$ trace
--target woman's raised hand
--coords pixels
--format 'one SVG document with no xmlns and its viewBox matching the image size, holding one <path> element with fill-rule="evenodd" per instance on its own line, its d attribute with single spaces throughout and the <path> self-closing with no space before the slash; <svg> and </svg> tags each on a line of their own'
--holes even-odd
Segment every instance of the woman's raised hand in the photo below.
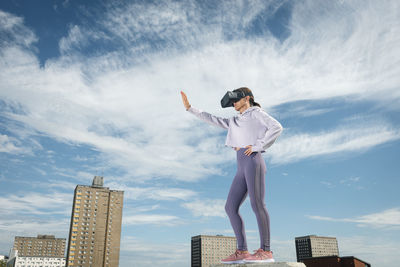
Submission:
<svg viewBox="0 0 400 267">
<path fill-rule="evenodd" d="M 182 90 L 181 92 L 182 100 L 184 105 L 187 111 L 190 107 L 192 106 L 190 105 L 186 95 Z"/>
</svg>

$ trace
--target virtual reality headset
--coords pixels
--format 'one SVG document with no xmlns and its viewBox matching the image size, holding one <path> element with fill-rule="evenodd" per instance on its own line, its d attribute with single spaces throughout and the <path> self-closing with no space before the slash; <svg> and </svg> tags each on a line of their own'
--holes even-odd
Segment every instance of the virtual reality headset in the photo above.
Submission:
<svg viewBox="0 0 400 267">
<path fill-rule="evenodd" d="M 233 107 L 235 102 L 239 101 L 241 99 L 246 96 L 253 96 L 252 93 L 246 93 L 242 91 L 237 91 L 235 92 L 231 91 L 227 91 L 227 92 L 221 100 L 221 104 L 222 108 Z"/>
</svg>

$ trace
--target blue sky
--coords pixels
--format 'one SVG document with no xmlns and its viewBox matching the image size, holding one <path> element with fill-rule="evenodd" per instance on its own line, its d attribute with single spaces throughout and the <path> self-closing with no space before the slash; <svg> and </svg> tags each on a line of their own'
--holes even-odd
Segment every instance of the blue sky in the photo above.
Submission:
<svg viewBox="0 0 400 267">
<path fill-rule="evenodd" d="M 400 38 L 400 4 L 396 1 L 61 1 L 5 0 L 0 2 L 0 254 L 7 254 L 16 235 L 54 234 L 58 237 L 67 237 L 74 189 L 77 184 L 90 184 L 94 175 L 104 175 L 105 186 L 125 191 L 120 266 L 190 266 L 190 237 L 199 234 L 234 235 L 224 211 L 224 204 L 236 167 L 234 150 L 223 146 L 226 132 L 201 122 L 184 110 L 179 91 L 185 91 L 192 105 L 216 115 L 228 117 L 235 114 L 234 109 L 220 109 L 219 101 L 226 91 L 247 85 L 264 109 L 280 121 L 284 128 L 282 136 L 264 155 L 267 164 L 266 201 L 271 217 L 272 249 L 278 261 L 295 261 L 294 237 L 312 234 L 337 237 L 341 256 L 353 255 L 379 267 L 393 266 L 397 263 L 400 246 L 400 199 L 398 194 L 400 166 Z M 255 217 L 247 200 L 240 210 L 245 219 L 250 249 L 258 249 L 258 233 Z"/>
</svg>

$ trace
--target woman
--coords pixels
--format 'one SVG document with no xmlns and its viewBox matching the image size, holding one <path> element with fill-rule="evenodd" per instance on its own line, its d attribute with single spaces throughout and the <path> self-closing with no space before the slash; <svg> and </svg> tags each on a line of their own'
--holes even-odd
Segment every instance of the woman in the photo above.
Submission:
<svg viewBox="0 0 400 267">
<path fill-rule="evenodd" d="M 266 166 L 263 158 L 261 154 L 269 147 L 273 144 L 282 131 L 282 127 L 280 123 L 263 111 L 258 103 L 254 102 L 254 97 L 250 89 L 244 87 L 240 87 L 232 92 L 243 92 L 245 96 L 233 103 L 234 109 L 240 113 L 232 118 L 221 118 L 195 108 L 190 105 L 185 93 L 181 92 L 183 103 L 187 111 L 210 124 L 218 126 L 228 130 L 228 132 L 225 145 L 235 149 L 237 154 L 237 172 L 233 180 L 227 200 L 225 209 L 229 218 L 237 240 L 237 251 L 225 259 L 220 262 L 228 264 L 250 262 L 274 262 L 273 256 L 270 250 L 270 231 L 269 216 L 265 206 L 265 180 Z M 247 245 L 245 231 L 243 221 L 239 213 L 239 208 L 245 199 L 248 193 L 252 208 L 256 216 L 260 235 L 260 247 L 254 254 L 250 254 L 247 250 Z"/>
</svg>

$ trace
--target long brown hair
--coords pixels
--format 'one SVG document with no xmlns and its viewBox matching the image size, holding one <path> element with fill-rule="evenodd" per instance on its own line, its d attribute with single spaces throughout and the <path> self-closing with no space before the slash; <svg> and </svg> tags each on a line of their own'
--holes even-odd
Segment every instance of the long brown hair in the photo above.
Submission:
<svg viewBox="0 0 400 267">
<path fill-rule="evenodd" d="M 240 88 L 233 90 L 233 92 L 237 92 L 240 91 L 244 93 L 250 97 L 249 101 L 251 106 L 256 106 L 261 107 L 260 104 L 254 101 L 254 97 L 251 90 L 249 88 L 245 87 L 240 87 Z"/>
</svg>

